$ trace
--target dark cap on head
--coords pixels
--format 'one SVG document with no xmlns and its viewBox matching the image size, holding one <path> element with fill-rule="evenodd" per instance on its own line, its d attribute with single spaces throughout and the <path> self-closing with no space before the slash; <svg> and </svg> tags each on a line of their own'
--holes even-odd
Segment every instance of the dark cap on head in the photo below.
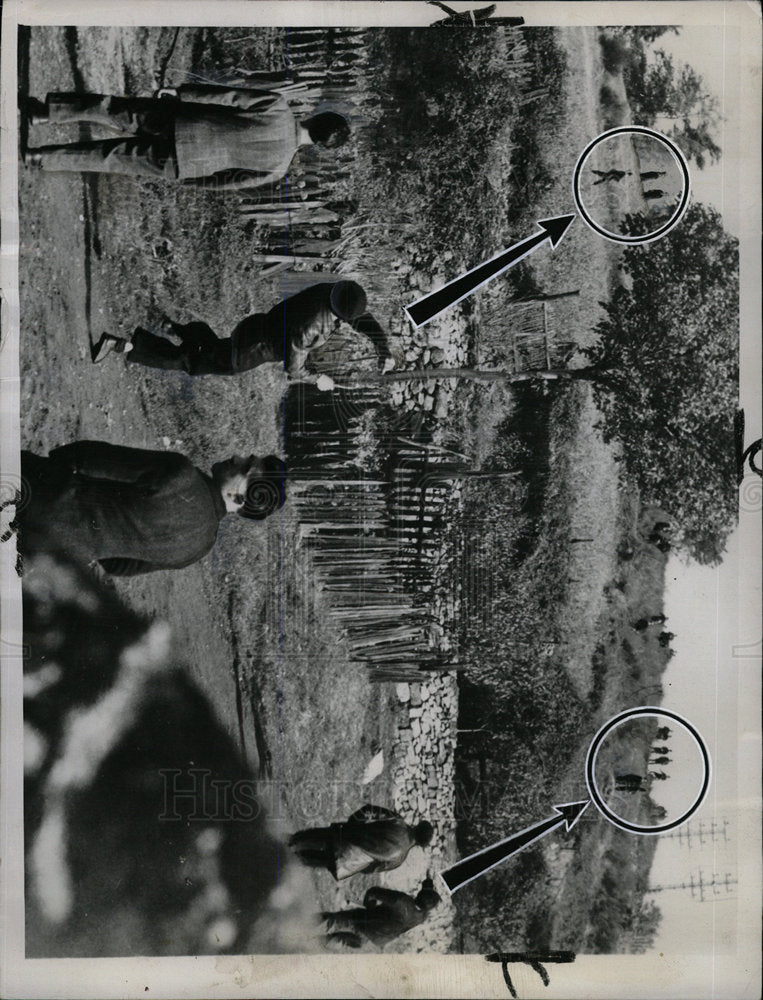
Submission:
<svg viewBox="0 0 763 1000">
<path fill-rule="evenodd" d="M 344 280 L 335 283 L 331 288 L 330 297 L 330 307 L 335 315 L 346 322 L 351 322 L 359 318 L 366 311 L 367 301 L 366 294 L 360 285 L 353 281 Z"/>
<path fill-rule="evenodd" d="M 430 843 L 434 834 L 434 829 L 431 823 L 427 821 L 421 821 L 413 828 L 413 832 L 416 843 L 420 846 L 425 846 Z"/>
<path fill-rule="evenodd" d="M 347 142 L 350 136 L 350 124 L 345 116 L 335 112 L 327 111 L 312 116 L 303 123 L 313 143 L 329 148 L 336 148 Z"/>
<path fill-rule="evenodd" d="M 284 505 L 286 497 L 286 464 L 276 456 L 270 455 L 262 459 L 262 472 L 251 472 L 247 480 L 244 503 L 237 512 L 240 516 L 255 520 L 264 520 Z"/>
<path fill-rule="evenodd" d="M 421 889 L 415 898 L 416 903 L 419 908 L 428 911 L 434 908 L 441 902 L 441 898 L 434 888 L 433 880 L 428 877 L 423 880 Z"/>
</svg>

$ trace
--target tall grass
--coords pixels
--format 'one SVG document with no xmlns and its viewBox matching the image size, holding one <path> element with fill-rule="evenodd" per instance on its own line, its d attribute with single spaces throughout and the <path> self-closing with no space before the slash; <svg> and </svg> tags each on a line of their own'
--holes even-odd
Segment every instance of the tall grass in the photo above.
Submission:
<svg viewBox="0 0 763 1000">
<path fill-rule="evenodd" d="M 393 29 L 369 32 L 366 85 L 359 101 L 368 122 L 360 137 L 358 173 L 354 181 L 362 204 L 383 206 L 386 216 L 409 215 L 417 227 L 416 259 L 428 265 L 451 256 L 464 257 L 480 252 L 485 235 L 500 226 L 511 178 L 504 177 L 505 191 L 493 189 L 488 182 L 491 148 L 499 132 L 516 121 L 527 101 L 532 74 L 525 36 L 517 29 L 498 27 L 485 30 L 430 33 L 414 29 Z"/>
<path fill-rule="evenodd" d="M 469 570 L 465 578 L 459 640 L 467 670 L 461 686 L 459 726 L 466 732 L 458 743 L 457 772 L 464 802 L 457 831 L 461 852 L 474 851 L 544 816 L 575 751 L 588 709 L 579 698 L 560 661 L 555 609 L 563 603 L 565 594 L 568 526 L 563 503 L 552 503 L 549 493 L 549 439 L 553 400 L 530 385 L 517 394 L 514 411 L 495 429 L 493 449 L 483 462 L 483 469 L 519 469 L 522 475 L 513 480 L 481 480 L 466 487 L 461 525 L 462 541 Z M 472 945 L 480 947 L 542 946 L 548 877 L 540 850 L 488 875 L 479 888 L 465 889 L 459 897 L 459 915 L 468 931 Z M 485 894 L 494 902 L 489 917 Z"/>
</svg>

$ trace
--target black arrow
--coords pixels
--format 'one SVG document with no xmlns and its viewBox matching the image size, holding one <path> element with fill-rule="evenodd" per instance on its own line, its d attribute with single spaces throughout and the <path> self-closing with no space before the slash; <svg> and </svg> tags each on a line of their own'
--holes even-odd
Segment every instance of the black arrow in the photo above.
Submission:
<svg viewBox="0 0 763 1000">
<path fill-rule="evenodd" d="M 589 799 L 576 802 L 553 806 L 556 815 L 533 825 L 462 860 L 438 874 L 451 894 L 468 883 L 484 874 L 508 858 L 532 844 L 564 823 L 568 833 L 589 805 Z"/>
<path fill-rule="evenodd" d="M 487 282 L 523 259 L 545 240 L 550 240 L 552 247 L 556 247 L 575 217 L 573 214 L 539 221 L 540 231 L 502 251 L 493 257 L 404 308 L 414 326 L 418 328 L 454 304 L 465 298 Z"/>
</svg>

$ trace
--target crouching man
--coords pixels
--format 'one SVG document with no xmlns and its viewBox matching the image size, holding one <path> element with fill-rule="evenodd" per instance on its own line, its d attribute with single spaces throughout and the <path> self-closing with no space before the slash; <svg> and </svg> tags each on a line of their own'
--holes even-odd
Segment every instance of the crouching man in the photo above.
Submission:
<svg viewBox="0 0 763 1000">
<path fill-rule="evenodd" d="M 361 947 L 364 938 L 381 948 L 413 928 L 425 922 L 432 910 L 441 902 L 441 898 L 434 890 L 432 879 L 427 878 L 423 881 L 421 889 L 415 897 L 402 892 L 379 886 L 372 887 L 365 892 L 362 907 L 333 912 L 323 912 L 322 917 L 327 926 L 326 943 L 352 948 Z"/>
<path fill-rule="evenodd" d="M 314 284 L 278 303 L 266 313 L 255 313 L 241 320 L 228 338 L 221 338 L 204 322 L 181 324 L 166 320 L 163 332 L 180 340 L 179 345 L 138 326 L 130 340 L 105 334 L 93 350 L 93 359 L 97 364 L 111 353 L 124 354 L 127 362 L 164 370 L 182 371 L 191 375 L 237 375 L 267 363 L 281 363 L 290 377 L 296 380 L 303 379 L 307 372 L 306 365 L 310 352 L 320 347 L 344 323 L 368 339 L 376 351 L 379 367 L 386 372 L 402 359 L 400 347 L 367 310 L 366 293 L 355 281 L 342 280 Z"/>
<path fill-rule="evenodd" d="M 426 847 L 433 839 L 434 829 L 428 821 L 422 820 L 413 827 L 392 810 L 366 803 L 345 821 L 333 823 L 328 827 L 309 828 L 296 832 L 290 839 L 289 843 L 301 862 L 311 868 L 325 868 L 338 880 L 344 880 L 356 874 L 389 871 L 402 866 L 413 846 Z"/>
</svg>

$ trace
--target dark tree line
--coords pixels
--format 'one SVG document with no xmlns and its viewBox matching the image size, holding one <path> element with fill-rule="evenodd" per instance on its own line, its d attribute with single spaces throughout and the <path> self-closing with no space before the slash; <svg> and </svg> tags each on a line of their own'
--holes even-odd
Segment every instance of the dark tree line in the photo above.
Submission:
<svg viewBox="0 0 763 1000">
<path fill-rule="evenodd" d="M 662 49 L 650 49 L 657 38 L 669 31 L 679 34 L 679 28 L 656 27 L 622 29 L 620 36 L 630 50 L 624 66 L 624 79 L 634 122 L 648 126 L 656 126 L 674 140 L 683 153 L 701 169 L 709 162 L 717 161 L 722 153 L 716 139 L 722 117 L 718 98 L 709 92 L 703 78 L 689 65 L 678 60 Z"/>
<path fill-rule="evenodd" d="M 622 442 L 625 465 L 638 483 L 644 498 L 670 512 L 680 526 L 682 546 L 701 563 L 719 562 L 727 537 L 735 525 L 737 508 L 734 424 L 738 395 L 739 280 L 737 240 L 724 232 L 719 214 L 706 205 L 694 204 L 674 231 L 656 242 L 627 249 L 620 266 L 628 279 L 605 305 L 606 315 L 597 327 L 598 342 L 586 351 L 591 364 L 576 375 L 593 380 L 606 438 Z M 645 220 L 633 215 L 625 223 L 630 232 L 640 232 Z"/>
</svg>

